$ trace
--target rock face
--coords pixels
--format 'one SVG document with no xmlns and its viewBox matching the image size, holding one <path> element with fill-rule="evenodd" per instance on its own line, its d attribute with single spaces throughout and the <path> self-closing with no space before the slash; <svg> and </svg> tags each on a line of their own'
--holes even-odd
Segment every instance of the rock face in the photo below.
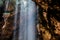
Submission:
<svg viewBox="0 0 60 40">
<path fill-rule="evenodd" d="M 38 10 L 38 22 L 37 27 L 38 31 L 38 35 L 41 35 L 37 38 L 41 38 L 39 39 L 38 40 L 42 39 L 40 40 L 59 40 L 60 36 L 59 32 L 60 34 L 60 25 L 59 27 L 60 23 L 60 15 L 59 17 L 60 13 L 60 8 L 59 4 L 60 6 L 59 0 L 33 0 L 37 5 L 39 7 Z"/>
<path fill-rule="evenodd" d="M 2 17 L 4 12 L 4 4 L 3 6 L 1 2 L 0 5 L 0 40 L 1 38 L 2 27 L 4 24 L 4 18 Z M 1 1 L 3 0 L 0 0 Z"/>
<path fill-rule="evenodd" d="M 13 11 L 11 12 L 8 13 L 10 14 L 6 15 L 8 14 L 4 14 L 5 10 L 5 5 L 4 3 L 1 7 L 0 5 L 0 40 L 7 40 L 7 39 L 11 37 L 9 36 L 11 36 L 13 32 L 13 28 L 14 18 Z M 8 10 L 9 11 L 13 10 L 11 7 L 11 10 L 9 10 L 11 6 L 12 7 L 11 3 L 9 6 L 9 8 L 7 8 Z M 11 40 L 11 39 L 10 38 L 10 40 Z"/>
<path fill-rule="evenodd" d="M 38 40 L 59 40 L 60 38 L 60 5 L 59 0 L 33 0 L 36 4 L 36 6 L 38 6 L 37 20 L 37 27 L 36 25 L 37 29 L 37 37 L 36 35 L 37 39 Z M 6 9 L 10 12 L 7 13 L 11 13 L 3 16 L 4 11 L 4 7 L 6 6 L 2 5 L 0 7 L 0 40 L 12 40 L 10 39 L 14 36 L 11 35 L 13 35 L 14 25 L 13 27 L 14 19 L 14 15 L 15 15 L 13 11 L 14 9 L 13 5 L 12 7 L 13 4 L 12 3 L 8 5 L 10 6 Z M 19 28 L 15 29 L 18 30 L 18 29 Z M 19 25 L 19 20 L 18 23 Z M 22 31 L 21 29 L 20 31 Z M 31 10 L 30 9 L 30 11 L 31 11 Z M 20 14 L 19 13 L 19 15 L 20 15 Z M 27 19 L 27 18 L 26 17 L 26 19 Z M 4 22 L 4 20 L 5 20 L 5 21 Z M 21 21 L 22 21 L 22 20 L 21 19 Z M 18 33 L 17 32 L 17 34 L 18 34 Z"/>
</svg>

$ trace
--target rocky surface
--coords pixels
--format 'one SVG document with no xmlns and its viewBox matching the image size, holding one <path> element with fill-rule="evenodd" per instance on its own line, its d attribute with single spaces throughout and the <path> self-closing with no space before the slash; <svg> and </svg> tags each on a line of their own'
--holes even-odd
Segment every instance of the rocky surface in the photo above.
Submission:
<svg viewBox="0 0 60 40">
<path fill-rule="evenodd" d="M 38 13 L 37 13 L 37 36 L 36 37 L 37 37 L 37 40 L 59 40 L 60 39 L 60 3 L 59 3 L 59 0 L 33 0 L 36 4 L 38 6 Z M 14 21 L 14 12 L 10 11 L 14 9 L 14 7 L 13 8 L 11 4 L 9 5 L 8 9 L 10 12 L 9 12 L 11 14 L 5 15 L 3 16 L 3 14 L 2 13 L 4 13 L 4 10 L 0 10 L 0 15 L 2 15 L 2 16 L 0 16 L 0 40 L 11 40 L 11 39 L 9 39 L 12 36 L 14 28 L 13 28 L 13 21 Z M 2 9 L 5 7 L 2 7 Z M 0 7 L 1 8 L 1 7 Z M 2 16 L 3 16 L 3 17 Z M 2 20 L 1 19 L 2 19 Z M 5 21 L 4 21 L 5 20 Z"/>
<path fill-rule="evenodd" d="M 37 27 L 38 31 L 38 35 L 41 35 L 39 36 L 38 36 L 38 40 L 59 40 L 60 38 L 60 25 L 59 27 L 60 23 L 60 15 L 59 17 L 60 13 L 59 10 L 60 12 L 60 8 L 59 4 L 60 6 L 59 0 L 32 0 L 37 4 L 38 8 L 38 19 L 37 17 L 38 21 Z"/>
</svg>

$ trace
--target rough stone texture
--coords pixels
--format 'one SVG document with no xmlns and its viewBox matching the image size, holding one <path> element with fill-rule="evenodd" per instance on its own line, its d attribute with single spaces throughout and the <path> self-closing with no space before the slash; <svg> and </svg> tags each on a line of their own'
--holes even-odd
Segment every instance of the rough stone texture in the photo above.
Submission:
<svg viewBox="0 0 60 40">
<path fill-rule="evenodd" d="M 59 4 L 59 0 L 33 0 L 35 2 L 38 7 L 38 13 L 37 13 L 37 36 L 36 37 L 37 37 L 37 40 L 59 40 L 60 39 L 60 4 Z M 5 23 L 4 21 L 0 21 L 0 40 L 8 40 L 8 38 L 10 38 L 11 35 L 12 35 L 13 31 L 14 28 L 13 28 L 13 24 L 12 23 L 13 23 L 13 20 L 14 19 L 13 16 L 11 16 L 11 15 L 14 15 L 12 14 L 7 18 L 6 24 L 4 24 Z M 11 6 L 10 5 L 8 9 L 10 10 Z M 5 25 L 5 28 L 2 29 L 2 27 Z M 4 18 L 1 16 L 1 18 Z M 5 19 L 2 19 L 5 20 Z M 11 5 L 11 4 L 10 4 Z M 13 7 L 12 7 L 13 8 Z M 1 11 L 0 11 L 1 12 Z M 11 40 L 11 39 L 10 40 Z"/>
<path fill-rule="evenodd" d="M 60 6 L 59 0 L 33 0 L 37 5 L 39 7 L 38 10 L 38 22 L 37 26 L 38 32 L 38 40 L 59 40 L 60 38 L 60 25 L 59 27 L 60 23 L 60 15 L 59 17 L 60 13 L 59 10 L 60 12 L 60 8 L 59 4 Z M 40 35 L 40 36 L 39 37 L 39 35 Z"/>
</svg>

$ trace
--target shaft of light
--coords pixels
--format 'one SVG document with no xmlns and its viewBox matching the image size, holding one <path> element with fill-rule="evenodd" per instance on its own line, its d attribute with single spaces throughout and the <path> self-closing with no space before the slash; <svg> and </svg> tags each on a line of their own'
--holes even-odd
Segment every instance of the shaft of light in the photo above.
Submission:
<svg viewBox="0 0 60 40">
<path fill-rule="evenodd" d="M 17 40 L 35 40 L 35 20 L 36 16 L 35 18 L 36 12 L 36 6 L 34 2 L 31 1 L 33 0 L 20 0 L 21 5 L 20 6 L 20 19 L 19 32 L 19 39 Z"/>
<path fill-rule="evenodd" d="M 15 11 L 14 16 L 15 14 L 14 19 L 14 29 L 15 27 L 13 34 L 13 39 L 11 40 L 16 40 L 17 38 L 16 37 L 17 33 L 16 35 L 17 29 L 16 31 L 17 27 L 17 18 L 18 14 L 17 16 L 18 12 L 18 0 L 16 0 L 15 9 Z"/>
<path fill-rule="evenodd" d="M 36 12 L 36 7 L 35 3 L 31 0 L 28 0 L 28 40 L 36 40 L 35 32 L 36 28 L 35 30 L 36 24 L 36 19 L 35 21 L 36 17 L 36 14 L 37 10 Z"/>
<path fill-rule="evenodd" d="M 27 8 L 28 10 L 27 1 L 28 0 L 20 0 L 21 5 L 20 6 L 20 19 L 19 32 L 19 39 L 17 40 L 27 40 L 27 31 L 28 23 L 28 19 L 27 16 L 28 18 L 28 13 L 26 12 L 28 12 Z"/>
<path fill-rule="evenodd" d="M 5 5 L 5 10 L 6 12 L 9 5 L 9 0 L 6 0 L 5 3 L 6 7 Z"/>
</svg>

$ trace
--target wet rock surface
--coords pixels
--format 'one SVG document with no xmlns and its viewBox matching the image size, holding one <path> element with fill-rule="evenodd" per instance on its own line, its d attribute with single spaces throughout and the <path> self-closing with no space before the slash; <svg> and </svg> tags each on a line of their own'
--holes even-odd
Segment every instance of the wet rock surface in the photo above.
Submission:
<svg viewBox="0 0 60 40">
<path fill-rule="evenodd" d="M 33 0 L 36 4 L 38 7 L 37 20 L 37 27 L 36 25 L 37 29 L 37 37 L 36 35 L 37 39 L 38 40 L 59 40 L 60 38 L 60 5 L 59 0 Z M 9 6 L 8 10 L 12 13 L 9 14 L 11 15 L 6 16 L 5 14 L 4 18 L 2 13 L 4 13 L 4 10 L 1 9 L 5 8 L 1 6 L 0 9 L 0 40 L 11 40 L 13 33 L 14 28 L 13 25 L 14 21 L 13 23 L 14 19 L 14 12 L 12 12 L 9 10 L 11 9 L 9 8 L 14 9 L 14 7 Z M 4 21 L 6 18 L 7 16 L 7 19 L 8 20 Z M 11 5 L 11 4 L 10 3 L 10 5 Z M 19 22 L 18 23 L 19 25 Z M 18 29 L 17 28 L 17 30 L 18 30 Z"/>
<path fill-rule="evenodd" d="M 38 7 L 40 7 L 38 8 L 38 18 L 37 19 L 38 19 L 37 29 L 38 29 L 38 35 L 40 35 L 40 36 L 38 36 L 38 40 L 59 40 L 60 39 L 60 34 L 59 33 L 60 33 L 59 28 L 60 28 L 59 24 L 60 25 L 60 16 L 59 16 L 60 15 L 60 12 L 59 11 L 60 11 L 60 6 L 59 6 L 60 5 L 59 0 L 33 0 L 37 4 Z M 42 37 L 40 38 L 40 37 Z M 41 39 L 42 38 L 42 39 Z"/>
</svg>

